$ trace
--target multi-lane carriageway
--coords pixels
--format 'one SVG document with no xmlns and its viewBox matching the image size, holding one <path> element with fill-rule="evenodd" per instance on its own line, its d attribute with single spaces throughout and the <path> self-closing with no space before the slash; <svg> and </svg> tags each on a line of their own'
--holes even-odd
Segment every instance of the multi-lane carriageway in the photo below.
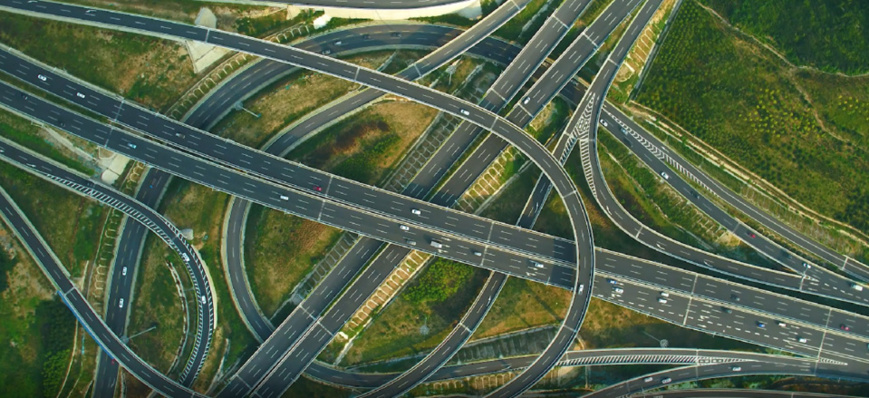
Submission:
<svg viewBox="0 0 869 398">
<path fill-rule="evenodd" d="M 496 115 L 474 106 L 395 78 L 372 72 L 326 57 L 286 48 L 255 40 L 168 21 L 162 21 L 120 13 L 104 12 L 87 13 L 87 8 L 40 1 L 26 4 L 15 0 L 7 0 L 16 11 L 35 12 L 52 15 L 57 18 L 103 26 L 125 29 L 178 39 L 183 38 L 208 41 L 220 45 L 299 65 L 392 92 L 438 108 L 484 127 L 491 127 L 496 134 L 516 133 L 515 126 L 502 122 Z M 803 291 L 846 300 L 865 301 L 865 298 L 855 297 L 845 288 L 839 288 L 841 280 L 809 287 Z M 741 265 L 713 256 L 706 255 L 702 261 L 692 258 L 686 260 L 718 269 Z M 778 282 L 776 286 L 803 290 L 800 279 L 786 278 L 784 282 Z M 543 160 L 548 165 L 543 171 L 559 173 L 549 160 Z M 769 279 L 780 279 L 785 276 L 767 275 Z M 538 151 L 536 156 L 546 159 L 545 155 Z M 519 151 L 531 149 L 520 146 Z M 464 115 L 460 110 L 468 111 L 468 115 Z M 567 206 L 571 212 L 574 206 Z M 521 134 L 510 137 L 518 138 Z M 534 147 L 535 151 L 542 148 Z"/>
<path fill-rule="evenodd" d="M 598 281 L 595 286 L 595 296 L 679 325 L 807 356 L 820 358 L 831 356 L 859 362 L 864 354 L 863 346 L 869 326 L 869 318 L 856 316 L 845 311 L 803 302 L 757 289 L 731 283 L 714 278 L 629 257 L 617 253 L 598 250 Z M 0 152 L 22 167 L 55 181 L 59 179 L 73 181 L 80 178 L 47 160 L 27 153 L 14 145 L 0 146 Z M 854 328 L 855 333 L 845 333 L 837 329 L 838 324 L 846 324 Z M 644 280 L 640 271 L 657 268 L 650 280 Z M 770 327 L 760 328 L 756 322 L 763 322 Z M 730 294 L 737 294 L 741 301 L 734 301 Z M 666 297 L 665 303 L 660 303 L 660 297 Z M 668 292 L 668 296 L 661 296 L 662 292 Z M 629 261 L 629 267 L 624 266 L 625 261 Z M 731 312 L 723 311 L 731 307 Z"/>
</svg>

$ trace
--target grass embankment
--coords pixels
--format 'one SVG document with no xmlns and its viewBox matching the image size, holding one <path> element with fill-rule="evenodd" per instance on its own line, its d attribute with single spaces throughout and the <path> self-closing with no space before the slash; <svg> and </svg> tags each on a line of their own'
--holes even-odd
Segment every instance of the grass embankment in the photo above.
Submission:
<svg viewBox="0 0 869 398">
<path fill-rule="evenodd" d="M 342 231 L 312 221 L 293 216 L 257 205 L 253 205 L 247 220 L 245 247 L 245 264 L 251 288 L 262 311 L 268 317 L 272 317 L 286 299 L 289 293 L 317 262 L 321 260 L 340 235 Z"/>
<path fill-rule="evenodd" d="M 869 180 L 869 158 L 864 147 L 839 135 L 838 130 L 848 130 L 850 134 L 865 137 L 869 132 L 855 123 L 858 111 L 838 99 L 836 90 L 845 84 L 825 86 L 823 78 L 805 86 L 813 87 L 815 95 L 806 95 L 800 78 L 794 77 L 796 70 L 762 47 L 742 37 L 699 5 L 695 0 L 684 3 L 638 96 L 639 102 L 659 111 L 697 137 L 782 190 L 801 203 L 823 214 L 851 224 L 865 232 L 869 230 L 869 222 L 865 216 L 869 195 L 864 183 Z M 827 98 L 821 112 L 815 115 L 812 98 Z M 861 85 L 864 79 L 854 79 Z M 818 91 L 829 93 L 821 96 Z"/>
<path fill-rule="evenodd" d="M 308 113 L 336 99 L 358 86 L 352 82 L 321 74 L 308 71 L 300 71 L 291 74 L 260 91 L 258 95 L 246 101 L 244 107 L 261 116 L 257 117 L 243 110 L 233 111 L 218 123 L 211 131 L 222 136 L 251 147 L 260 148 L 281 129 L 295 122 Z M 388 58 L 391 53 L 380 52 L 351 58 L 347 61 L 375 68 Z"/>
<path fill-rule="evenodd" d="M 389 358 L 415 354 L 436 347 L 453 328 L 476 296 L 479 289 L 485 281 L 488 271 L 442 259 L 436 259 L 420 272 L 417 276 L 376 318 L 370 325 L 360 333 L 341 364 L 350 366 Z"/>
<path fill-rule="evenodd" d="M 310 166 L 369 184 L 379 183 L 428 125 L 435 116 L 435 111 L 422 105 L 406 102 L 384 102 L 372 106 L 362 111 L 354 118 L 339 122 L 302 144 L 288 156 Z M 340 230 L 325 225 L 254 205 L 248 224 L 245 246 L 246 270 L 254 293 L 263 311 L 269 315 L 276 311 L 296 285 L 324 255 L 340 236 Z"/>
<path fill-rule="evenodd" d="M 63 69 L 75 76 L 150 107 L 161 109 L 166 107 L 194 82 L 196 77 L 184 46 L 175 42 L 138 35 L 0 12 L 0 41 L 50 65 Z"/>
<path fill-rule="evenodd" d="M 66 307 L 57 297 L 53 297 L 54 290 L 47 278 L 20 245 L 5 224 L 0 224 L 0 239 L 3 249 L 0 253 L 0 337 L 4 343 L 0 347 L 0 397 L 22 397 L 55 396 L 65 375 L 73 344 L 75 319 Z"/>
<path fill-rule="evenodd" d="M 86 262 L 92 262 L 96 253 L 98 241 L 106 211 L 95 202 L 82 197 L 3 162 L 0 166 L 0 183 L 18 204 L 44 238 L 73 277 L 82 277 Z"/>
</svg>

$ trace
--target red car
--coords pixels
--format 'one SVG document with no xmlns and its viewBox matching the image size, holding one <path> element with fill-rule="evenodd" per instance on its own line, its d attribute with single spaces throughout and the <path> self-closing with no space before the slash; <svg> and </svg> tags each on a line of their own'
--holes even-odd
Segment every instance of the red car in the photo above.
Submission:
<svg viewBox="0 0 869 398">
<path fill-rule="evenodd" d="M 754 233 L 750 232 L 748 232 L 748 236 L 751 238 L 756 238 L 756 235 Z"/>
<path fill-rule="evenodd" d="M 850 331 L 850 327 L 849 326 L 845 324 L 841 324 L 840 327 L 840 329 L 846 331 Z"/>
<path fill-rule="evenodd" d="M 322 192 L 322 187 L 318 185 L 314 185 L 314 190 L 318 192 Z"/>
</svg>

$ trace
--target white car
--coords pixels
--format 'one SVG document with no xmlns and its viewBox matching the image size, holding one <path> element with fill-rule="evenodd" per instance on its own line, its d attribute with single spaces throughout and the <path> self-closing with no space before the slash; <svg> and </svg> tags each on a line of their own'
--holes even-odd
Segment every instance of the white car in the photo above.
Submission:
<svg viewBox="0 0 869 398">
<path fill-rule="evenodd" d="M 778 320 L 777 325 L 780 327 L 787 327 L 787 324 L 785 322 L 779 321 Z"/>
<path fill-rule="evenodd" d="M 128 143 L 128 147 L 132 149 L 136 149 L 137 147 L 137 145 L 132 143 Z"/>
<path fill-rule="evenodd" d="M 123 308 L 124 304 L 124 299 L 122 298 L 120 299 L 119 300 L 119 308 Z"/>
<path fill-rule="evenodd" d="M 186 262 L 190 262 L 190 258 L 186 253 L 182 253 L 181 255 L 182 259 Z"/>
<path fill-rule="evenodd" d="M 660 291 L 660 296 L 665 297 L 669 297 L 669 293 L 667 292 L 662 291 L 661 293 Z"/>
<path fill-rule="evenodd" d="M 203 295 L 201 295 L 200 298 L 200 300 L 203 305 L 206 304 L 206 297 Z"/>
<path fill-rule="evenodd" d="M 737 372 L 741 371 L 743 369 L 739 366 L 733 366 L 731 369 L 732 371 Z"/>
<path fill-rule="evenodd" d="M 122 276 L 126 276 L 127 272 L 127 268 L 126 266 L 122 268 Z"/>
<path fill-rule="evenodd" d="M 600 124 L 604 126 L 604 127 L 608 127 L 608 123 L 604 120 L 601 119 L 600 122 Z"/>
<path fill-rule="evenodd" d="M 86 98 L 85 94 L 78 92 L 77 91 L 76 96 L 83 99 Z"/>
<path fill-rule="evenodd" d="M 799 343 L 803 343 L 803 344 L 807 343 L 808 340 L 804 337 L 800 337 L 797 339 Z"/>
<path fill-rule="evenodd" d="M 399 225 L 399 228 L 404 231 L 409 231 L 409 227 L 405 225 Z"/>
<path fill-rule="evenodd" d="M 412 240 L 406 240 L 406 243 L 412 246 L 416 246 L 416 241 Z"/>
<path fill-rule="evenodd" d="M 659 297 L 657 300 L 658 302 L 662 304 L 666 304 L 667 303 L 667 299 L 663 298 L 664 297 Z"/>
<path fill-rule="evenodd" d="M 539 269 L 543 269 L 544 267 L 544 265 L 543 264 L 532 260 L 531 263 L 532 267 L 538 268 Z"/>
<path fill-rule="evenodd" d="M 620 294 L 624 293 L 624 289 L 620 287 L 616 287 L 612 290 L 614 290 L 614 292 Z"/>
<path fill-rule="evenodd" d="M 286 201 L 290 200 L 289 199 L 289 197 L 285 195 L 280 195 L 280 199 Z"/>
<path fill-rule="evenodd" d="M 662 171 L 660 174 L 665 180 L 668 180 L 669 179 L 669 175 L 665 172 Z"/>
<path fill-rule="evenodd" d="M 421 215 L 421 211 L 419 209 L 413 208 L 415 209 L 411 209 L 412 214 L 417 215 Z"/>
<path fill-rule="evenodd" d="M 460 109 L 460 113 L 466 116 L 469 116 L 470 114 L 467 110 L 463 109 Z"/>
<path fill-rule="evenodd" d="M 651 377 L 646 377 L 644 380 L 644 382 L 648 383 L 653 381 L 654 379 L 654 377 L 649 376 Z"/>
<path fill-rule="evenodd" d="M 472 253 L 476 256 L 480 257 L 482 256 L 482 252 L 475 250 L 473 250 Z"/>
<path fill-rule="evenodd" d="M 523 105 L 527 105 L 530 101 L 530 96 L 526 97 L 525 97 L 522 103 Z"/>
<path fill-rule="evenodd" d="M 664 384 L 668 384 L 672 382 L 672 379 L 668 377 L 669 378 L 665 378 L 661 380 L 661 383 Z"/>
<path fill-rule="evenodd" d="M 38 77 L 39 80 L 43 81 L 47 81 L 47 77 L 41 74 L 39 74 Z"/>
</svg>

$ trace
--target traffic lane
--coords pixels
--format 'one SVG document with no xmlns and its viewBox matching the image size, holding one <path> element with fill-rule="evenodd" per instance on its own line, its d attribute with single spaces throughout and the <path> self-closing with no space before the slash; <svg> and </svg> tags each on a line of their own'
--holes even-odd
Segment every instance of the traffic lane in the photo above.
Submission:
<svg viewBox="0 0 869 398">
<path fill-rule="evenodd" d="M 285 3 L 302 7 L 326 7 L 358 9 L 367 9 L 400 10 L 431 7 L 455 4 L 461 4 L 467 0 L 403 0 L 399 1 L 391 0 L 370 0 L 362 2 L 356 2 L 350 3 L 340 0 L 270 0 L 270 2 Z M 257 0 L 250 2 L 256 4 Z M 269 4 L 264 1 L 263 4 Z"/>
<path fill-rule="evenodd" d="M 119 367 L 116 361 L 109 356 L 105 351 L 100 350 L 99 354 L 99 366 L 97 369 L 94 381 L 92 398 L 113 398 L 117 382 Z"/>
<path fill-rule="evenodd" d="M 666 268 L 651 265 L 639 259 L 623 256 L 613 252 L 598 249 L 596 266 L 599 270 L 621 275 L 622 278 L 632 278 L 650 283 L 654 283 L 660 285 L 663 289 L 691 292 L 695 282 L 696 277 L 694 273 L 673 267 Z"/>
<path fill-rule="evenodd" d="M 405 241 L 409 234 L 427 243 L 437 239 L 463 240 L 458 237 L 420 228 L 411 228 L 402 235 L 398 224 L 379 215 L 364 213 L 332 203 L 326 205 L 324 199 L 297 191 L 289 190 L 249 177 L 245 174 L 233 170 L 223 169 L 182 152 L 176 152 L 145 139 L 118 130 L 107 140 L 103 139 L 102 145 L 111 150 L 125 154 L 130 157 L 159 167 L 167 171 L 197 182 L 263 203 L 273 208 L 363 234 L 404 246 L 413 246 Z M 108 136 L 111 131 L 101 130 L 99 123 L 76 115 L 68 111 L 36 98 L 30 98 L 29 102 L 12 107 L 29 109 L 30 114 L 38 113 L 43 120 L 55 124 L 60 124 L 59 120 L 69 120 L 70 128 L 59 127 L 72 132 L 78 131 L 95 132 Z M 453 251 L 437 250 L 421 245 L 421 250 L 473 265 L 480 265 L 482 258 L 473 253 L 483 251 L 483 245 L 468 242 L 468 246 L 456 245 L 460 250 Z M 13 102 L 3 91 L 12 87 L 0 84 L 0 93 L 6 101 Z M 486 252 L 502 255 L 500 247 L 488 246 Z M 32 107 L 31 102 L 43 107 L 39 113 Z M 525 253 L 516 253 L 509 256 L 525 258 Z M 552 264 L 548 259 L 538 259 L 541 264 Z M 88 140 L 92 134 L 79 134 Z M 575 211 L 579 207 L 573 206 L 571 210 Z M 92 140 L 102 138 L 101 134 Z"/>
<path fill-rule="evenodd" d="M 775 325 L 781 323 L 786 327 L 792 321 L 807 323 L 819 328 L 837 329 L 846 334 L 852 334 L 858 337 L 869 338 L 869 318 L 837 309 L 809 302 L 712 277 L 627 256 L 623 254 L 597 249 L 597 260 L 596 267 L 598 272 L 613 275 L 613 279 L 621 280 L 625 279 L 654 286 L 663 292 L 689 294 L 702 299 L 717 301 L 726 307 L 735 306 L 760 312 L 766 313 L 775 318 Z M 842 330 L 844 324 L 848 330 Z"/>
<path fill-rule="evenodd" d="M 532 68 L 536 69 L 546 56 L 551 52 L 568 30 L 561 22 L 549 17 L 539 29 L 540 34 L 533 37 L 523 49 L 515 63 L 513 61 L 503 72 L 489 90 L 499 94 L 486 99 L 499 109 L 506 105 L 507 101 L 516 94 L 533 74 Z"/>
<path fill-rule="evenodd" d="M 108 12 L 103 10 L 68 4 L 43 1 L 23 0 L 5 0 L 1 3 L 7 7 L 51 15 L 62 18 L 73 18 L 87 21 L 94 24 L 120 25 L 145 32 L 158 32 L 162 35 L 176 36 L 185 39 L 201 41 L 206 39 L 209 29 L 172 21 L 155 19 L 148 17 L 114 11 Z"/>
<path fill-rule="evenodd" d="M 814 327 L 793 323 L 783 327 L 777 325 L 775 318 L 765 314 L 758 314 L 750 313 L 739 307 L 724 304 L 707 302 L 703 300 L 694 300 L 685 321 L 709 333 L 726 336 L 762 345 L 812 357 L 816 357 L 825 332 Z"/>
<path fill-rule="evenodd" d="M 229 214 L 228 228 L 224 234 L 225 258 L 226 269 L 235 301 L 240 308 L 246 319 L 257 339 L 261 342 L 265 341 L 274 330 L 274 326 L 261 316 L 256 301 L 248 284 L 244 269 L 241 265 L 243 258 L 244 241 L 239 237 L 245 226 L 246 214 L 245 210 L 251 203 L 234 197 Z"/>
<path fill-rule="evenodd" d="M 818 347 L 823 343 L 826 350 L 832 355 L 846 355 L 854 357 L 858 347 L 865 347 L 861 339 L 827 330 L 822 326 L 797 324 L 778 324 L 778 318 L 769 314 L 753 314 L 740 304 L 730 305 L 724 303 L 712 302 L 700 297 L 690 297 L 680 292 L 665 292 L 658 289 L 640 284 L 601 272 L 597 277 L 606 279 L 596 281 L 595 296 L 668 321 L 678 325 L 685 325 L 694 329 L 813 357 L 818 356 Z"/>
<path fill-rule="evenodd" d="M 502 4 L 484 18 L 476 23 L 455 39 L 450 41 L 437 50 L 419 60 L 415 65 L 414 70 L 420 72 L 410 79 L 414 79 L 423 75 L 439 67 L 453 58 L 459 55 L 494 32 L 497 27 L 501 26 L 519 13 L 526 5 L 530 3 L 530 0 L 516 0 L 512 5 Z M 410 68 L 408 68 L 406 73 L 410 73 Z"/>
<path fill-rule="evenodd" d="M 635 394 L 634 397 L 650 398 L 654 397 L 667 398 L 770 398 L 774 397 L 791 398 L 855 398 L 857 397 L 805 392 L 801 392 L 774 390 L 760 390 L 738 389 L 700 389 L 678 390 L 668 390 L 645 393 Z"/>
<path fill-rule="evenodd" d="M 685 315 L 689 308 L 691 300 L 690 296 L 662 291 L 661 289 L 640 284 L 608 274 L 601 272 L 596 277 L 594 288 L 596 295 L 609 301 L 640 312 L 649 314 L 674 324 L 680 325 L 684 323 Z M 661 295 L 666 292 L 667 296 Z"/>
<path fill-rule="evenodd" d="M 430 25 L 391 24 L 386 25 L 362 26 L 328 33 L 306 39 L 294 46 L 308 51 L 321 52 L 327 49 L 337 55 L 384 46 L 393 47 L 440 47 L 451 41 L 463 31 L 449 27 Z M 247 98 L 256 92 L 250 87 L 261 87 L 299 68 L 288 64 L 262 58 L 253 65 L 222 85 L 186 118 L 188 124 L 201 128 L 209 128 L 236 103 Z M 512 57 L 518 52 L 517 48 L 501 41 L 487 38 L 470 48 L 468 53 L 479 56 L 497 56 L 503 61 Z M 424 73 L 428 66 L 418 66 L 399 72 L 399 76 L 410 78 L 417 74 L 417 69 Z M 436 51 L 430 54 L 443 53 L 442 51 Z M 297 129 L 290 129 L 290 135 Z"/>
<path fill-rule="evenodd" d="M 596 43 L 588 37 L 592 36 L 604 38 L 613 32 L 618 25 L 641 2 L 638 0 L 615 0 L 609 4 L 598 18 L 579 36 L 574 40 L 562 54 L 535 84 L 529 92 L 533 93 L 522 100 L 522 107 L 515 107 L 508 117 L 508 119 L 519 125 L 523 125 L 533 119 L 532 115 L 538 114 L 549 101 L 568 83 L 595 52 L 601 43 Z M 611 19 L 601 18 L 605 15 L 610 15 Z"/>
<path fill-rule="evenodd" d="M 411 368 L 373 390 L 361 396 L 366 397 L 394 397 L 399 396 L 420 383 L 430 378 L 431 374 L 439 369 L 456 354 L 473 334 L 491 307 L 493 300 L 497 297 L 507 280 L 507 276 L 501 273 L 491 272 L 476 298 L 458 324 L 426 357 Z"/>
<path fill-rule="evenodd" d="M 862 337 L 862 338 L 851 335 L 844 335 L 837 333 L 827 333 L 824 337 L 820 356 L 825 357 L 829 354 L 836 356 L 845 358 L 849 362 L 862 362 L 865 364 L 869 363 L 869 339 Z"/>
<path fill-rule="evenodd" d="M 280 396 L 302 373 L 340 330 L 344 325 L 386 279 L 394 269 L 393 264 L 409 254 L 411 250 L 396 246 L 388 246 L 384 251 L 380 253 L 362 273 L 352 286 L 352 290 L 341 296 L 329 310 L 310 328 L 303 338 L 294 345 L 290 351 L 285 352 L 281 359 L 261 382 L 253 394 L 262 397 Z"/>
<path fill-rule="evenodd" d="M 336 266 L 314 289 L 310 294 L 273 333 L 266 336 L 264 342 L 233 377 L 230 383 L 221 392 L 218 396 L 238 396 L 241 391 L 248 391 L 248 386 L 256 385 L 285 353 L 292 348 L 334 300 L 378 251 L 381 243 L 373 239 L 361 238 L 342 259 L 340 267 Z M 239 272 L 243 272 L 241 267 L 232 267 Z M 230 237 L 239 242 L 238 237 Z"/>
<path fill-rule="evenodd" d="M 830 313 L 829 309 L 810 303 L 796 301 L 785 296 L 781 296 L 746 286 L 726 282 L 722 280 L 715 280 L 705 277 L 700 277 L 697 281 L 694 293 L 723 302 L 731 302 L 751 307 L 759 311 L 766 311 L 781 314 L 782 318 L 780 320 L 786 322 L 791 319 L 822 326 L 826 325 Z"/>
<path fill-rule="evenodd" d="M 814 375 L 811 363 L 790 363 L 786 364 L 776 363 L 770 364 L 758 362 L 736 362 L 724 364 L 713 364 L 697 366 L 689 366 L 672 369 L 630 379 L 586 395 L 586 397 L 600 398 L 605 397 L 620 397 L 647 390 L 661 388 L 667 385 L 691 381 L 723 377 L 732 377 L 738 375 Z M 738 366 L 740 370 L 733 370 Z"/>
<path fill-rule="evenodd" d="M 457 229 L 469 237 L 483 241 L 489 239 L 491 229 L 497 227 L 516 230 L 505 238 L 503 234 L 496 234 L 502 244 L 513 244 L 513 234 L 527 243 L 520 250 L 540 251 L 545 256 L 556 258 L 567 263 L 574 263 L 575 250 L 555 252 L 553 248 L 552 237 L 531 231 L 524 231 L 506 224 L 501 224 L 453 210 L 428 204 L 348 180 L 338 179 L 326 173 L 262 153 L 216 137 L 138 107 L 124 105 L 113 98 L 100 96 L 118 105 L 100 109 L 105 116 L 114 115 L 115 120 L 138 130 L 148 132 L 166 142 L 238 168 L 255 171 L 258 175 L 295 186 L 299 189 L 306 189 L 386 214 L 395 214 L 406 217 L 406 221 L 413 223 L 417 219 L 410 216 L 415 209 L 420 212 L 419 218 L 437 228 L 447 230 Z M 46 70 L 44 74 L 51 74 L 51 78 L 43 82 L 43 86 L 64 84 L 65 79 Z M 136 148 L 121 148 L 122 154 Z M 562 248 L 572 245 L 566 241 L 561 243 Z M 71 92 L 66 96 L 82 100 Z M 92 92 L 84 96 L 99 97 Z M 537 241 L 534 245 L 528 241 Z"/>
</svg>

